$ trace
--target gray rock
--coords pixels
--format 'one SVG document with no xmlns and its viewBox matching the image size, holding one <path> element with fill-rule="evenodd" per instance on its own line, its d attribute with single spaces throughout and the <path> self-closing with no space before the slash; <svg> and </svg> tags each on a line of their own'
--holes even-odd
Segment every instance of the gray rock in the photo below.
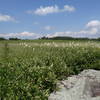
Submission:
<svg viewBox="0 0 100 100">
<path fill-rule="evenodd" d="M 75 75 L 71 77 L 68 77 L 68 79 L 60 82 L 58 84 L 57 82 L 57 87 L 59 87 L 59 91 L 54 92 L 56 93 L 51 93 L 48 99 L 49 100 L 100 100 L 100 71 L 90 70 L 84 70 L 84 71 L 79 74 L 80 75 Z"/>
</svg>

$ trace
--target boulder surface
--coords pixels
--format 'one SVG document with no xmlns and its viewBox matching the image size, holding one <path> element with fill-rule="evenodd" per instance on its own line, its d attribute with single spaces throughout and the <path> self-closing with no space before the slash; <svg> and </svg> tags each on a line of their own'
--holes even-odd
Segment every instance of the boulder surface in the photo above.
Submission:
<svg viewBox="0 0 100 100">
<path fill-rule="evenodd" d="M 100 100 L 100 71 L 92 70 L 88 69 L 90 70 L 85 70 L 78 75 L 74 75 L 70 77 L 67 78 L 69 79 L 60 82 L 56 84 L 58 85 L 56 86 L 60 89 L 58 91 L 51 93 L 48 99 L 49 100 Z"/>
</svg>

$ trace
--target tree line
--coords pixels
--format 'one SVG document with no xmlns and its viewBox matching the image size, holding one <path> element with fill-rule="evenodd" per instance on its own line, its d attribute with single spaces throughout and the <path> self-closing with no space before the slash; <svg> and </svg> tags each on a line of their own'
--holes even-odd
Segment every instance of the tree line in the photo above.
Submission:
<svg viewBox="0 0 100 100">
<path fill-rule="evenodd" d="M 7 39 L 2 37 L 0 37 L 0 40 L 22 40 L 18 38 L 11 38 Z"/>
<path fill-rule="evenodd" d="M 84 38 L 78 37 L 80 38 L 70 37 L 63 37 L 65 36 L 61 37 L 59 36 L 57 37 L 51 37 L 53 38 L 43 37 L 39 39 L 44 40 L 96 40 L 100 41 L 100 37 L 98 38 Z"/>
<path fill-rule="evenodd" d="M 52 38 L 47 37 L 43 37 L 36 39 L 39 40 L 37 39 L 42 40 L 95 40 L 100 41 L 100 37 L 98 38 L 81 38 L 69 37 L 63 37 L 65 36 L 61 37 L 60 36 L 56 37 L 52 37 Z M 0 37 L 0 40 L 24 40 L 16 37 L 17 38 L 11 38 L 7 39 L 2 37 Z M 26 40 L 28 39 L 23 39 Z M 32 39 L 31 38 L 31 40 L 32 40 Z M 34 40 L 34 39 L 33 38 L 33 40 Z"/>
</svg>

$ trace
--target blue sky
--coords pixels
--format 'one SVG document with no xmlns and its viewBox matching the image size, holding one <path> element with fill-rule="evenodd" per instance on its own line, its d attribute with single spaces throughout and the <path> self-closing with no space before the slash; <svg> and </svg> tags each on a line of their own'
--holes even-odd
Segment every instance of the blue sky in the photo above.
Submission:
<svg viewBox="0 0 100 100">
<path fill-rule="evenodd" d="M 36 38 L 44 36 L 52 37 L 53 36 L 63 36 L 82 37 L 100 37 L 100 0 L 0 0 L 0 37 L 6 37 L 6 38 L 10 37 L 29 38 Z"/>
</svg>

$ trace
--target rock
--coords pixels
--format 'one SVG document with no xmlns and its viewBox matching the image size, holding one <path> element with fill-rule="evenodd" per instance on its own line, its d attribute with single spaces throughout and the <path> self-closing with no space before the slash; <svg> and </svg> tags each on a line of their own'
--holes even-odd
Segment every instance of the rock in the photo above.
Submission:
<svg viewBox="0 0 100 100">
<path fill-rule="evenodd" d="M 51 93 L 48 99 L 49 100 L 100 100 L 100 71 L 92 70 L 84 70 L 84 71 L 79 74 L 80 75 L 75 75 L 71 77 L 68 77 L 68 79 L 60 82 L 58 84 L 57 82 L 57 87 L 59 87 L 59 91 L 55 92 L 56 93 Z"/>
</svg>

